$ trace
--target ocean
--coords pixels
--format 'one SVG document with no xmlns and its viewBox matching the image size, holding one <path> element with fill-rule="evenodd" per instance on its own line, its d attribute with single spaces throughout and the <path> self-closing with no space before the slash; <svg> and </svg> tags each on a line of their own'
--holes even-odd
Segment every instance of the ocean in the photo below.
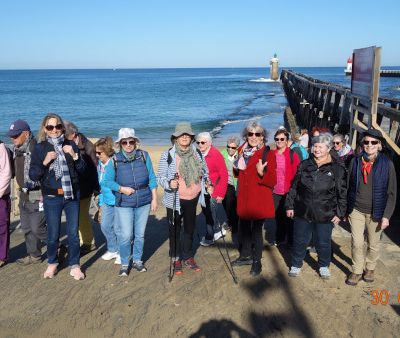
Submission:
<svg viewBox="0 0 400 338">
<path fill-rule="evenodd" d="M 116 136 L 120 127 L 134 128 L 143 145 L 168 144 L 175 125 L 179 121 L 190 121 L 195 132 L 208 131 L 213 133 L 216 144 L 223 144 L 227 136 L 233 134 L 238 135 L 245 125 L 250 119 L 258 119 L 270 132 L 274 132 L 283 122 L 283 112 L 286 105 L 286 99 L 279 82 L 265 81 L 269 76 L 269 68 L 201 68 L 197 69 L 112 69 L 88 70 L 0 70 L 0 139 L 8 141 L 6 134 L 10 123 L 18 118 L 25 119 L 31 126 L 32 130 L 36 132 L 44 115 L 49 112 L 54 112 L 75 123 L 81 132 L 89 137 Z M 289 68 L 296 71 L 323 80 L 350 87 L 350 78 L 344 75 L 344 67 L 317 67 L 313 68 Z M 380 96 L 400 98 L 400 78 L 380 78 Z"/>
</svg>

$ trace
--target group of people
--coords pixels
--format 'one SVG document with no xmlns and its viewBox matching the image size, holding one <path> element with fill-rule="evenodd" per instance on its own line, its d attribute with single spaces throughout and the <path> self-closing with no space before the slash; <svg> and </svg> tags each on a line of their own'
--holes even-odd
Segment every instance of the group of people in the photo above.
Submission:
<svg viewBox="0 0 400 338">
<path fill-rule="evenodd" d="M 370 129 L 362 135 L 360 152 L 354 153 L 341 134 L 332 135 L 328 130 L 314 128 L 310 144 L 307 130 L 293 136 L 284 128 L 279 128 L 274 135 L 275 146 L 269 147 L 267 131 L 256 121 L 251 121 L 242 132 L 242 141 L 236 136 L 229 137 L 222 152 L 213 146 L 211 133 L 205 132 L 195 135 L 189 122 L 177 123 L 170 139 L 171 147 L 162 154 L 155 174 L 149 153 L 140 148 L 140 140 L 132 128 L 121 128 L 115 142 L 109 137 L 101 138 L 94 144 L 81 134 L 73 123 L 65 121 L 55 113 L 44 116 L 36 141 L 27 122 L 19 119 L 11 125 L 8 134 L 15 148 L 11 155 L 4 144 L 0 144 L 0 267 L 8 261 L 10 209 L 10 182 L 14 174 L 19 192 L 21 226 L 25 236 L 27 255 L 16 262 L 25 265 L 41 262 L 42 246 L 47 245 L 48 265 L 43 278 L 54 278 L 66 249 L 71 276 L 77 280 L 86 278 L 80 266 L 80 256 L 96 248 L 89 213 L 90 202 L 93 196 L 98 196 L 101 229 L 106 241 L 107 250 L 101 259 L 113 260 L 120 265 L 119 276 L 128 276 L 130 270 L 147 271 L 143 261 L 144 236 L 149 214 L 157 209 L 157 185 L 164 190 L 162 201 L 165 207 L 169 226 L 169 249 L 170 263 L 176 276 L 182 274 L 185 268 L 197 272 L 202 270 L 194 259 L 193 238 L 196 227 L 196 210 L 199 202 L 207 225 L 205 235 L 199 243 L 205 247 L 211 246 L 230 230 L 240 256 L 231 263 L 235 266 L 251 265 L 250 273 L 255 277 L 262 272 L 263 226 L 270 246 L 286 243 L 293 253 L 288 276 L 299 277 L 308 246 L 314 245 L 318 254 L 319 274 L 324 280 L 330 277 L 332 227 L 348 220 L 351 226 L 353 267 L 345 283 L 355 286 L 362 278 L 367 282 L 373 281 L 378 255 L 378 245 L 381 233 L 388 225 L 396 203 L 396 174 L 392 161 L 383 153 L 384 139 L 379 131 Z M 66 216 L 67 248 L 60 243 L 61 214 L 63 210 Z M 219 204 L 224 206 L 227 222 L 223 225 L 218 214 Z M 367 228 L 368 250 L 364 253 L 364 232 Z"/>
</svg>

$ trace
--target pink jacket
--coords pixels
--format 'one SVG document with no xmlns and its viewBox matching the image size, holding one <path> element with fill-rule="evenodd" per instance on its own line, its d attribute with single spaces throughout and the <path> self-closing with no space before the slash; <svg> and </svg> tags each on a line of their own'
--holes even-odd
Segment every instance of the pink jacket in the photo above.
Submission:
<svg viewBox="0 0 400 338">
<path fill-rule="evenodd" d="M 3 142 L 0 145 L 0 197 L 2 197 L 10 193 L 11 173 L 11 168 L 9 160 L 9 156 L 6 148 Z"/>
<path fill-rule="evenodd" d="M 211 146 L 211 147 L 208 153 L 205 157 L 209 173 L 209 178 L 214 188 L 213 194 L 210 196 L 213 198 L 219 197 L 224 198 L 227 190 L 228 174 L 226 166 L 225 161 L 222 155 L 215 147 Z"/>
</svg>

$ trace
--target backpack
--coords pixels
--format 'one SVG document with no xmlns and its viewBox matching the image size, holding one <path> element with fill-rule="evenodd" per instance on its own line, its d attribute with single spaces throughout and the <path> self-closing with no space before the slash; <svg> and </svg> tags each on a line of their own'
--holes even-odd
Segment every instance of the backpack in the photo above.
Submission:
<svg viewBox="0 0 400 338">
<path fill-rule="evenodd" d="M 168 156 L 167 161 L 168 167 L 169 167 L 173 160 L 171 155 L 170 152 L 172 148 L 169 148 L 168 151 Z M 196 150 L 199 155 L 202 160 L 203 158 L 203 156 L 201 152 L 197 147 Z"/>
<path fill-rule="evenodd" d="M 300 160 L 301 161 L 306 160 L 309 156 L 309 155 L 306 149 L 301 145 L 293 143 L 290 149 L 296 152 Z"/>
<path fill-rule="evenodd" d="M 136 160 L 136 159 L 129 161 L 130 160 L 122 161 L 118 161 L 115 154 L 112 158 L 113 163 L 115 172 L 115 176 L 117 173 L 117 163 L 120 162 L 130 162 Z M 138 149 L 138 153 L 140 150 L 140 158 L 144 163 L 146 166 L 146 159 L 142 150 Z"/>
<path fill-rule="evenodd" d="M 13 179 L 15 176 L 15 169 L 14 156 L 13 152 L 6 144 L 5 147 L 9 158 L 11 173 L 11 178 Z M 0 144 L 5 142 L 0 140 Z"/>
<path fill-rule="evenodd" d="M 270 151 L 270 147 L 269 146 L 265 146 L 262 157 L 262 163 L 265 163 L 267 156 L 268 152 Z M 293 156 L 295 155 L 293 155 L 295 151 L 294 150 L 290 148 L 289 151 L 290 151 L 289 153 L 290 159 L 290 163 L 293 164 Z"/>
</svg>

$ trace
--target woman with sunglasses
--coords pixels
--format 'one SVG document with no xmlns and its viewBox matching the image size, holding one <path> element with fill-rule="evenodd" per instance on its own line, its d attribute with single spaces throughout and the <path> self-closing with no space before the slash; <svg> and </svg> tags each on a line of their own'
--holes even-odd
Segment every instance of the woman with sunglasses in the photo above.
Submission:
<svg viewBox="0 0 400 338">
<path fill-rule="evenodd" d="M 196 272 L 202 271 L 194 259 L 193 248 L 192 250 L 193 238 L 196 225 L 196 210 L 198 202 L 205 208 L 204 196 L 208 179 L 208 172 L 206 164 L 200 151 L 193 146 L 194 136 L 190 122 L 179 122 L 175 127 L 175 131 L 171 136 L 172 148 L 164 152 L 161 156 L 158 168 L 157 181 L 164 190 L 163 203 L 167 210 L 167 216 L 169 224 L 169 252 L 171 267 L 173 267 L 175 275 L 181 275 L 183 266 Z M 207 190 L 211 195 L 214 191 L 210 185 Z M 183 222 L 183 235 L 181 241 L 181 230 Z"/>
<path fill-rule="evenodd" d="M 236 210 L 237 204 L 236 191 L 237 183 L 237 179 L 233 173 L 233 164 L 236 159 L 238 154 L 237 150 L 240 144 L 240 139 L 236 136 L 230 136 L 227 140 L 227 144 L 226 149 L 221 150 L 221 153 L 225 161 L 228 173 L 228 180 L 227 191 L 223 202 L 222 202 L 227 216 L 227 220 L 228 226 L 231 230 L 232 235 L 237 235 L 238 227 L 238 218 Z"/>
<path fill-rule="evenodd" d="M 145 272 L 147 270 L 143 263 L 142 259 L 144 243 L 144 236 L 148 218 L 150 211 L 155 211 L 157 208 L 157 183 L 151 160 L 148 153 L 146 151 L 139 149 L 140 140 L 136 137 L 134 129 L 130 128 L 120 128 L 116 143 L 120 146 L 120 150 L 115 156 L 114 162 L 116 174 L 115 175 L 115 180 L 118 185 L 122 187 L 129 187 L 133 189 L 133 193 L 126 195 L 122 189 L 116 192 L 115 209 L 115 220 L 117 231 L 117 236 L 121 261 L 121 268 L 118 276 L 125 277 L 129 275 L 129 269 L 130 257 L 132 254 L 132 267 L 139 272 Z M 133 247 L 132 242 L 133 237 Z"/>
<path fill-rule="evenodd" d="M 343 135 L 341 134 L 335 134 L 333 137 L 333 142 L 334 150 L 336 151 L 339 158 L 342 163 L 348 168 L 349 165 L 354 153 L 353 152 L 352 148 L 347 144 L 345 139 Z"/>
<path fill-rule="evenodd" d="M 234 164 L 234 168 L 235 174 L 238 178 L 237 213 L 240 219 L 239 226 L 239 250 L 240 256 L 232 263 L 237 266 L 246 265 L 252 265 L 250 273 L 254 276 L 259 275 L 262 269 L 261 263 L 263 244 L 262 230 L 263 224 L 266 218 L 273 218 L 275 214 L 272 194 L 272 190 L 276 183 L 276 163 L 275 154 L 266 147 L 267 135 L 265 129 L 256 121 L 251 121 L 241 133 L 245 142 L 238 150 L 238 158 Z"/>
<path fill-rule="evenodd" d="M 201 153 L 207 164 L 209 179 L 213 188 L 213 193 L 205 195 L 206 206 L 202 208 L 202 210 L 206 220 L 206 234 L 200 242 L 200 245 L 205 246 L 209 246 L 226 234 L 226 230 L 222 228 L 222 225 L 219 221 L 217 213 L 218 204 L 221 204 L 225 196 L 228 182 L 228 174 L 224 159 L 221 154 L 212 144 L 212 138 L 210 132 L 202 132 L 197 135 L 197 140 L 196 142 Z"/>
<path fill-rule="evenodd" d="M 57 255 L 59 244 L 62 211 L 64 210 L 67 224 L 66 228 L 68 239 L 68 258 L 71 269 L 69 274 L 76 280 L 83 280 L 85 276 L 79 266 L 80 252 L 78 231 L 79 221 L 79 202 L 80 198 L 79 181 L 79 175 L 85 171 L 85 163 L 80 154 L 79 149 L 74 142 L 68 140 L 64 137 L 65 129 L 62 119 L 56 114 L 50 113 L 44 117 L 39 129 L 38 142 L 32 154 L 29 176 L 32 181 L 40 181 L 43 198 L 45 215 L 48 229 L 47 244 L 48 267 L 44 274 L 44 278 L 52 278 L 56 275 L 59 262 Z"/>
<path fill-rule="evenodd" d="M 396 174 L 393 163 L 386 155 L 382 153 L 382 143 L 384 139 L 381 133 L 378 130 L 370 129 L 364 133 L 361 141 L 362 149 L 362 153 L 351 160 L 349 171 L 349 176 L 347 208 L 348 218 L 351 226 L 352 244 L 352 272 L 347 278 L 346 283 L 355 286 L 363 278 L 365 282 L 374 282 L 374 273 L 379 255 L 379 242 L 382 231 L 389 226 L 389 220 L 395 210 L 397 187 Z M 367 250 L 365 255 L 364 246 L 364 233 L 367 229 Z"/>
<path fill-rule="evenodd" d="M 275 211 L 275 219 L 273 219 L 268 222 L 269 226 L 267 231 L 269 243 L 273 246 L 275 246 L 286 241 L 288 248 L 292 247 L 293 241 L 293 221 L 286 216 L 285 201 L 291 185 L 291 183 L 296 173 L 300 160 L 298 154 L 288 146 L 289 138 L 289 132 L 283 128 L 277 130 L 274 137 L 276 148 L 274 152 L 276 159 L 276 178 L 277 180 L 273 190 L 273 196 Z"/>
</svg>

